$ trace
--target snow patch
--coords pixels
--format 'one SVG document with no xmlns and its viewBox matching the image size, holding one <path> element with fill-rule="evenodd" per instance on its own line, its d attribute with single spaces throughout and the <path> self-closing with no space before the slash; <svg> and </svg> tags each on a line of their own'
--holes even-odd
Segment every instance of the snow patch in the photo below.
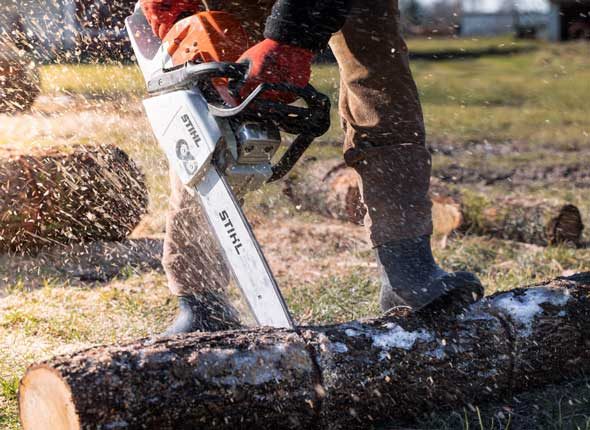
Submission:
<svg viewBox="0 0 590 430">
<path fill-rule="evenodd" d="M 570 300 L 569 291 L 562 289 L 557 289 L 544 287 L 540 287 L 524 291 L 522 295 L 517 296 L 508 294 L 499 296 L 492 301 L 492 305 L 504 312 L 514 321 L 523 326 L 523 333 L 526 337 L 532 334 L 532 325 L 536 316 L 543 313 L 542 304 L 550 304 L 556 306 L 563 306 Z"/>
<path fill-rule="evenodd" d="M 379 348 L 387 350 L 394 348 L 408 350 L 412 349 L 416 342 L 419 340 L 427 342 L 433 340 L 434 336 L 430 333 L 424 330 L 420 330 L 412 332 L 407 331 L 402 327 L 396 324 L 389 323 L 385 326 L 390 330 L 384 333 L 373 335 L 373 346 Z"/>
<path fill-rule="evenodd" d="M 356 337 L 361 335 L 364 333 L 362 333 L 357 330 L 350 328 L 349 328 L 345 330 L 345 334 L 349 337 Z"/>
<path fill-rule="evenodd" d="M 431 351 L 426 352 L 425 354 L 426 356 L 441 360 L 447 357 L 443 347 L 439 347 Z"/>
<path fill-rule="evenodd" d="M 339 342 L 335 342 L 330 345 L 330 349 L 332 352 L 341 353 L 346 353 L 349 351 L 347 346 L 343 343 Z"/>
</svg>

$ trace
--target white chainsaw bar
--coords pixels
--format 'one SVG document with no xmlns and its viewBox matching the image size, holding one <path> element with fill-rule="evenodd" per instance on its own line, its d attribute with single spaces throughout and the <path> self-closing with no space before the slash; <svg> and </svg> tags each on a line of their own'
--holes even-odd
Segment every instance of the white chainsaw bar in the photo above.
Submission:
<svg viewBox="0 0 590 430">
<path fill-rule="evenodd" d="M 219 121 L 209 112 L 208 104 L 198 89 L 192 88 L 173 91 L 145 99 L 144 105 L 149 121 L 161 147 L 167 155 L 170 167 L 200 203 L 235 280 L 259 325 L 289 328 L 293 327 L 292 319 L 272 273 L 248 222 L 228 182 L 213 163 L 213 154 L 224 138 Z M 147 83 L 163 69 L 166 59 L 157 39 L 153 35 L 140 9 L 136 7 L 136 12 L 126 20 L 127 29 L 139 64 Z"/>
</svg>

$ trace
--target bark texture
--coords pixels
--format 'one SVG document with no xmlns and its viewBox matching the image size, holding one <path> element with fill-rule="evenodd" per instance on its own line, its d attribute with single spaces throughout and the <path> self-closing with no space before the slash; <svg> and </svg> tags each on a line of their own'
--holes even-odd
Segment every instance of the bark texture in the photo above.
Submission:
<svg viewBox="0 0 590 430">
<path fill-rule="evenodd" d="M 14 113 L 28 110 L 34 102 L 40 91 L 40 80 L 37 68 L 33 60 L 24 50 L 20 49 L 13 43 L 7 39 L 0 37 L 0 113 Z"/>
<path fill-rule="evenodd" d="M 44 245 L 68 244 L 94 240 L 117 241 L 126 238 L 140 220 L 147 208 L 148 194 L 143 174 L 125 152 L 113 146 L 79 146 L 66 150 L 52 150 L 24 155 L 12 155 L 0 160 L 0 252 L 23 252 L 37 250 Z"/>
<path fill-rule="evenodd" d="M 455 231 L 460 231 L 544 246 L 564 243 L 580 247 L 584 228 L 581 214 L 576 206 L 558 201 L 545 199 L 508 198 L 490 199 L 482 194 L 467 192 L 462 193 L 451 191 L 434 180 L 431 186 L 431 196 L 433 204 L 433 221 L 435 235 L 445 237 Z M 359 224 L 362 223 L 366 210 L 361 201 L 361 196 L 355 171 L 336 161 L 309 161 L 285 182 L 283 192 L 297 205 L 303 209 L 317 212 L 330 217 Z"/>
<path fill-rule="evenodd" d="M 532 287 L 494 295 L 471 306 L 460 315 L 419 316 L 399 308 L 383 318 L 326 327 L 302 327 L 295 331 L 264 329 L 206 334 L 193 334 L 151 341 L 144 340 L 121 346 L 103 346 L 56 358 L 31 367 L 22 380 L 19 393 L 21 419 L 25 430 L 42 429 L 30 423 L 44 419 L 52 398 L 52 387 L 64 386 L 68 394 L 62 408 L 75 415 L 73 429 L 165 429 L 308 428 L 337 429 L 366 428 L 370 423 L 410 417 L 430 411 L 501 399 L 523 390 L 577 376 L 590 371 L 590 273 L 559 279 Z"/>
</svg>

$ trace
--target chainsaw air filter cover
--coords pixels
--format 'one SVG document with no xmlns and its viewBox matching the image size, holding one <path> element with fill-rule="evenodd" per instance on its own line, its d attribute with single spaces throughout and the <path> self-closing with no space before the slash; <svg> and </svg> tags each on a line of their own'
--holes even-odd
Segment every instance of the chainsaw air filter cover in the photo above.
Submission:
<svg viewBox="0 0 590 430">
<path fill-rule="evenodd" d="M 196 14 L 178 21 L 165 37 L 163 43 L 169 55 L 164 68 L 170 68 L 182 65 L 188 62 L 235 62 L 248 49 L 249 45 L 247 33 L 236 18 L 229 13 L 218 11 L 209 11 Z"/>
</svg>

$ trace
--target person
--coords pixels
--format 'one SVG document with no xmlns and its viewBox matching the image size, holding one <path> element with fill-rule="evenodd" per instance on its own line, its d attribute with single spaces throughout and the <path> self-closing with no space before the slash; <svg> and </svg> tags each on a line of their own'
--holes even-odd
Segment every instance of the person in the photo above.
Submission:
<svg viewBox="0 0 590 430">
<path fill-rule="evenodd" d="M 410 70 L 408 49 L 400 33 L 400 15 L 397 0 L 221 0 L 209 2 L 210 9 L 227 11 L 238 17 L 256 43 L 242 55 L 241 61 L 250 63 L 245 88 L 251 88 L 261 82 L 283 82 L 303 86 L 309 82 L 313 57 L 329 45 L 338 62 L 340 77 L 339 110 L 345 137 L 343 152 L 345 162 L 359 174 L 362 197 L 367 209 L 366 224 L 375 250 L 382 281 L 380 300 L 383 311 L 399 306 L 408 306 L 419 312 L 434 312 L 465 306 L 483 297 L 483 288 L 476 276 L 468 272 L 447 273 L 436 264 L 431 251 L 430 239 L 432 232 L 431 202 L 428 196 L 431 170 L 431 156 L 425 145 L 425 127 L 417 89 Z M 229 276 L 215 249 L 214 243 L 207 229 L 200 228 L 205 222 L 198 206 L 172 174 L 172 193 L 167 221 L 164 262 L 171 291 L 179 297 L 179 315 L 166 334 L 237 327 L 239 321 L 225 294 Z M 142 0 L 141 5 L 148 21 L 157 35 L 162 39 L 179 17 L 201 9 L 199 0 Z"/>
</svg>

